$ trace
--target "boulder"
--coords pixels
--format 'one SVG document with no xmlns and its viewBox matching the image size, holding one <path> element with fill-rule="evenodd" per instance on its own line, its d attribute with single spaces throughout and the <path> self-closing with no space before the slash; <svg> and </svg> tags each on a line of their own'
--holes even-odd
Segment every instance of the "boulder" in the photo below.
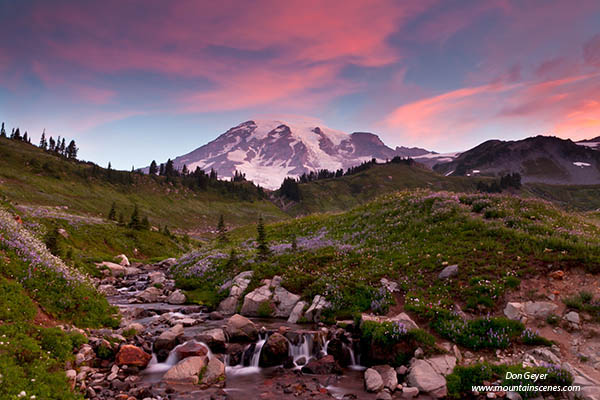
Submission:
<svg viewBox="0 0 600 400">
<path fill-rule="evenodd" d="M 376 370 L 372 368 L 368 368 L 364 374 L 364 380 L 365 390 L 368 392 L 378 392 L 384 389 L 384 383 L 382 378 L 380 374 Z"/>
<path fill-rule="evenodd" d="M 178 363 L 167 371 L 162 378 L 163 381 L 171 383 L 196 384 L 199 382 L 199 376 L 203 369 L 207 367 L 208 361 L 206 356 L 199 356 L 197 357 L 192 357 L 186 358 Z"/>
<path fill-rule="evenodd" d="M 224 319 L 224 317 L 220 312 L 216 311 L 212 311 L 209 315 L 209 319 L 212 320 L 220 320 Z"/>
<path fill-rule="evenodd" d="M 249 293 L 245 296 L 241 311 L 241 314 L 247 316 L 258 316 L 258 311 L 259 307 L 262 303 L 271 301 L 272 293 L 270 289 L 270 285 L 264 285 Z"/>
<path fill-rule="evenodd" d="M 294 324 L 298 322 L 298 321 L 302 316 L 304 308 L 306 307 L 307 303 L 303 301 L 300 301 L 296 303 L 296 304 L 293 308 L 290 314 L 287 322 L 290 323 Z"/>
<path fill-rule="evenodd" d="M 407 378 L 407 381 L 410 386 L 418 388 L 420 392 L 425 392 L 436 398 L 446 397 L 447 391 L 445 378 L 432 367 L 426 360 L 414 359 L 411 364 Z"/>
<path fill-rule="evenodd" d="M 311 305 L 304 315 L 307 320 L 316 322 L 320 322 L 322 312 L 327 309 L 331 308 L 331 303 L 327 301 L 324 297 L 320 295 L 316 295 L 313 300 Z"/>
<path fill-rule="evenodd" d="M 194 341 L 190 341 L 177 347 L 176 347 L 175 351 L 178 355 L 178 359 L 181 360 L 189 357 L 202 356 L 206 356 L 209 352 L 208 347 L 202 343 Z"/>
<path fill-rule="evenodd" d="M 96 355 L 92 346 L 88 344 L 84 344 L 79 350 L 75 358 L 75 363 L 77 366 L 86 365 L 91 365 L 95 359 Z"/>
<path fill-rule="evenodd" d="M 346 339 L 342 337 L 333 337 L 329 342 L 327 346 L 327 354 L 331 354 L 339 364 L 344 367 L 350 365 L 352 361 L 350 352 L 349 345 L 345 343 Z"/>
<path fill-rule="evenodd" d="M 280 365 L 284 363 L 288 357 L 289 347 L 289 342 L 284 336 L 279 333 L 274 333 L 269 336 L 262 348 L 260 355 L 259 364 L 262 367 L 270 367 Z"/>
<path fill-rule="evenodd" d="M 100 285 L 98 288 L 98 292 L 106 296 L 115 296 L 119 294 L 119 292 L 114 286 L 109 284 L 104 284 L 106 285 Z"/>
<path fill-rule="evenodd" d="M 376 400 L 392 400 L 392 396 L 391 393 L 386 390 L 382 390 L 384 391 L 379 392 L 376 397 Z"/>
<path fill-rule="evenodd" d="M 567 313 L 564 318 L 569 322 L 573 324 L 578 325 L 580 324 L 580 316 L 577 312 L 573 311 L 571 311 Z"/>
<path fill-rule="evenodd" d="M 381 377 L 383 381 L 383 386 L 388 389 L 392 392 L 396 390 L 398 383 L 397 375 L 395 369 L 388 365 L 378 365 L 371 368 L 378 372 Z"/>
<path fill-rule="evenodd" d="M 166 259 L 161 261 L 156 265 L 162 268 L 169 268 L 177 264 L 177 259 L 173 258 L 168 258 Z"/>
<path fill-rule="evenodd" d="M 125 365 L 130 366 L 136 366 L 141 368 L 145 368 L 151 360 L 152 356 L 144 351 L 144 350 L 136 346 L 127 344 L 120 347 L 115 359 L 117 365 L 121 366 Z"/>
<path fill-rule="evenodd" d="M 158 338 L 154 342 L 154 352 L 156 352 L 160 362 L 168 356 L 168 352 L 181 342 L 181 339 L 184 333 L 183 325 L 179 324 L 161 333 Z"/>
<path fill-rule="evenodd" d="M 292 312 L 295 306 L 298 302 L 300 300 L 300 296 L 292 293 L 280 286 L 277 286 L 274 291 L 274 294 L 272 300 L 275 306 L 275 311 L 274 316 L 280 318 L 288 318 Z M 276 279 L 274 277 L 273 281 Z"/>
<path fill-rule="evenodd" d="M 184 293 L 180 290 L 175 290 L 170 294 L 166 300 L 167 303 L 170 304 L 178 305 L 183 304 L 186 302 L 186 297 Z"/>
<path fill-rule="evenodd" d="M 401 398 L 404 399 L 408 399 L 417 397 L 419 393 L 419 389 L 415 387 L 403 387 L 402 389 L 402 393 Z"/>
<path fill-rule="evenodd" d="M 226 339 L 225 334 L 222 328 L 215 328 L 200 333 L 196 338 L 198 340 L 206 344 L 213 352 L 220 353 L 224 352 L 226 347 Z"/>
<path fill-rule="evenodd" d="M 228 336 L 230 341 L 236 342 L 255 342 L 258 338 L 258 330 L 253 322 L 246 318 L 238 314 L 236 314 L 229 318 L 225 330 Z"/>
<path fill-rule="evenodd" d="M 442 355 L 440 356 L 433 357 L 426 360 L 433 368 L 437 372 L 443 376 L 446 376 L 452 373 L 456 364 L 456 357 L 448 355 Z"/>
<path fill-rule="evenodd" d="M 543 319 L 547 318 L 551 314 L 555 312 L 559 306 L 551 302 L 541 301 L 535 302 L 529 301 L 524 304 L 523 310 L 526 315 L 534 318 Z"/>
<path fill-rule="evenodd" d="M 126 273 L 126 267 L 112 262 L 105 261 L 96 265 L 99 267 L 103 267 L 107 269 L 110 273 L 110 275 L 115 276 L 124 276 Z"/>
<path fill-rule="evenodd" d="M 318 360 L 316 359 L 312 359 L 304 366 L 303 366 L 301 371 L 308 374 L 324 375 L 331 374 L 342 374 L 342 370 L 339 365 L 331 355 L 327 355 Z"/>
<path fill-rule="evenodd" d="M 508 302 L 504 309 L 504 315 L 508 318 L 512 320 L 516 320 L 516 321 L 520 320 L 523 314 L 523 305 L 522 303 L 514 302 Z"/>
<path fill-rule="evenodd" d="M 146 288 L 145 290 L 138 294 L 136 296 L 137 299 L 145 303 L 153 303 L 157 302 L 162 294 L 162 290 L 157 288 L 153 286 Z"/>
<path fill-rule="evenodd" d="M 448 279 L 458 274 L 458 265 L 450 265 L 446 267 L 438 274 L 438 279 Z"/>
<path fill-rule="evenodd" d="M 204 369 L 200 379 L 200 383 L 202 386 L 221 387 L 225 387 L 225 381 L 226 377 L 225 372 L 225 367 L 224 363 L 220 361 L 217 357 L 212 357 L 208 362 L 205 369 Z"/>
<path fill-rule="evenodd" d="M 219 304 L 218 311 L 224 313 L 222 314 L 230 315 L 235 313 L 240 297 L 247 288 L 253 275 L 253 271 L 244 271 L 232 279 L 221 286 L 221 290 L 229 290 L 229 296 Z"/>
<path fill-rule="evenodd" d="M 385 278 L 381 278 L 380 282 L 382 286 L 383 287 L 390 293 L 398 292 L 399 291 L 398 284 L 397 282 L 391 281 Z"/>
<path fill-rule="evenodd" d="M 151 284 L 162 284 L 165 282 L 166 278 L 165 274 L 163 272 L 159 271 L 154 271 L 149 273 L 148 277 L 150 281 Z"/>
<path fill-rule="evenodd" d="M 135 332 L 135 334 L 143 333 L 144 332 L 146 328 L 142 324 L 134 322 L 127 325 L 127 326 L 123 328 L 123 331 L 126 331 Z"/>
<path fill-rule="evenodd" d="M 126 255 L 122 254 L 115 256 L 115 259 L 121 266 L 128 267 L 131 265 Z"/>
</svg>

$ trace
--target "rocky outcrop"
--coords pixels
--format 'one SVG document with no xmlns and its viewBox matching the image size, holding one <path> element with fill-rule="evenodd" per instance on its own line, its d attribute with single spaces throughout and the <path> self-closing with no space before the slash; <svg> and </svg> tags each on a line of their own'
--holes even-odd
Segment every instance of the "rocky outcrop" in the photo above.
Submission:
<svg viewBox="0 0 600 400">
<path fill-rule="evenodd" d="M 444 376 L 437 371 L 435 369 L 430 363 L 425 360 L 413 359 L 410 366 L 407 381 L 410 386 L 418 388 L 420 392 L 428 393 L 430 395 L 436 398 L 440 398 L 445 397 L 447 393 L 446 382 Z"/>
<path fill-rule="evenodd" d="M 292 323 L 293 324 L 297 323 L 300 318 L 302 317 L 303 313 L 304 310 L 307 305 L 307 303 L 303 301 L 300 301 L 296 303 L 296 304 L 293 308 L 290 314 L 288 319 L 288 323 Z"/>
<path fill-rule="evenodd" d="M 260 355 L 259 364 L 262 367 L 269 367 L 283 364 L 288 359 L 289 345 L 288 340 L 282 335 L 276 332 L 269 336 L 262 348 Z"/>
<path fill-rule="evenodd" d="M 507 318 L 514 320 L 519 320 L 525 322 L 528 318 L 540 319 L 544 319 L 554 312 L 558 309 L 558 305 L 551 302 L 541 301 L 535 302 L 529 301 L 524 303 L 514 302 L 510 302 L 505 306 L 504 313 Z"/>
<path fill-rule="evenodd" d="M 327 301 L 324 297 L 320 295 L 316 295 L 314 298 L 312 303 L 304 315 L 305 318 L 310 321 L 319 322 L 321 318 L 322 313 L 327 309 L 331 308 L 331 303 Z"/>
<path fill-rule="evenodd" d="M 117 365 L 121 366 L 125 365 L 130 366 L 135 366 L 145 368 L 148 364 L 152 357 L 152 356 L 140 348 L 136 346 L 132 345 L 123 345 L 119 350 L 116 356 L 115 360 Z"/>
<path fill-rule="evenodd" d="M 253 275 L 253 271 L 244 271 L 232 279 L 221 286 L 221 290 L 229 290 L 229 296 L 219 304 L 218 309 L 221 313 L 228 315 L 235 314 L 240 298 L 250 283 Z"/>
<path fill-rule="evenodd" d="M 169 383 L 190 384 L 196 384 L 200 381 L 199 376 L 202 371 L 207 365 L 208 361 L 206 356 L 199 356 L 197 357 L 190 357 L 181 361 L 167 371 L 163 377 L 162 380 Z"/>
<path fill-rule="evenodd" d="M 270 289 L 270 280 L 268 283 L 260 287 L 249 293 L 245 296 L 241 311 L 241 314 L 247 316 L 259 316 L 259 308 L 263 303 L 267 303 L 271 302 L 271 298 L 273 294 Z"/>
<path fill-rule="evenodd" d="M 300 301 L 300 296 L 292 293 L 280 286 L 277 286 L 274 291 L 273 299 L 272 300 L 275 307 L 275 311 L 274 316 L 281 318 L 288 318 L 296 305 Z"/>
<path fill-rule="evenodd" d="M 228 321 L 225 330 L 228 336 L 230 341 L 235 342 L 253 342 L 257 340 L 258 336 L 258 330 L 253 322 L 246 318 L 238 314 L 234 314 Z"/>
<path fill-rule="evenodd" d="M 111 262 L 106 261 L 101 263 L 95 264 L 100 268 L 102 268 L 109 272 L 107 274 L 114 276 L 119 276 L 136 275 L 141 273 L 141 270 L 137 268 L 125 266 Z"/>
<path fill-rule="evenodd" d="M 383 387 L 388 389 L 392 392 L 396 390 L 398 384 L 398 380 L 397 375 L 395 369 L 388 365 L 379 365 L 372 368 L 379 373 L 383 382 Z"/>
</svg>

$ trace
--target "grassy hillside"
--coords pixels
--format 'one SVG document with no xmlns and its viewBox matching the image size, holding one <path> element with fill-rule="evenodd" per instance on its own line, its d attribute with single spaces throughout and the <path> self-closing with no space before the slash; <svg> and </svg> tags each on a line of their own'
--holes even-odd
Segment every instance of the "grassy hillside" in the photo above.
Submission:
<svg viewBox="0 0 600 400">
<path fill-rule="evenodd" d="M 136 203 L 142 215 L 148 216 L 151 224 L 164 226 L 201 235 L 216 226 L 220 214 L 224 214 L 227 223 L 236 226 L 256 220 L 260 213 L 267 220 L 286 218 L 285 214 L 270 202 L 256 194 L 256 189 L 251 183 L 239 183 L 241 194 L 212 188 L 202 191 L 195 191 L 181 185 L 167 182 L 163 177 L 152 177 L 140 174 L 105 170 L 90 163 L 68 161 L 25 143 L 6 139 L 0 139 L 0 197 L 14 205 L 32 206 L 27 211 L 34 216 L 48 211 L 38 206 L 51 207 L 50 212 L 83 214 L 88 217 L 106 218 L 112 203 L 116 202 L 117 214 L 123 213 L 127 220 L 131 214 Z"/>
<path fill-rule="evenodd" d="M 333 304 L 334 314 L 348 317 L 352 312 L 369 310 L 380 301 L 379 278 L 386 277 L 400 282 L 406 301 L 405 306 L 425 315 L 433 308 L 451 310 L 455 302 L 476 313 L 495 312 L 506 290 L 519 285 L 519 279 L 530 275 L 547 274 L 549 270 L 579 267 L 594 273 L 600 272 L 600 229 L 590 216 L 566 212 L 547 202 L 506 195 L 462 194 L 415 190 L 387 195 L 345 213 L 313 215 L 267 226 L 272 254 L 263 261 L 257 258 L 254 241 L 255 227 L 245 227 L 232 232 L 230 244 L 205 247 L 185 260 L 180 274 L 207 290 L 240 271 L 255 269 L 255 283 L 278 274 L 284 278 L 284 286 L 308 300 L 317 294 L 326 294 Z M 437 280 L 437 275 L 446 265 L 459 265 L 458 277 L 450 281 Z M 230 255 L 231 249 L 235 249 L 235 258 Z M 292 251 L 295 240 L 298 250 Z"/>
<path fill-rule="evenodd" d="M 383 194 L 406 189 L 425 188 L 433 190 L 471 191 L 475 190 L 477 181 L 466 177 L 447 177 L 433 172 L 417 164 L 409 165 L 398 163 L 379 164 L 356 174 L 336 178 L 319 180 L 299 185 L 301 197 L 301 201 L 290 205 L 284 209 L 292 215 L 307 215 L 315 212 L 336 211 L 344 211 L 373 199 Z"/>
<path fill-rule="evenodd" d="M 552 185 L 537 183 L 531 183 L 524 186 L 524 192 L 528 193 L 536 197 L 551 201 L 567 209 L 589 211 L 600 210 L 600 185 Z"/>
</svg>

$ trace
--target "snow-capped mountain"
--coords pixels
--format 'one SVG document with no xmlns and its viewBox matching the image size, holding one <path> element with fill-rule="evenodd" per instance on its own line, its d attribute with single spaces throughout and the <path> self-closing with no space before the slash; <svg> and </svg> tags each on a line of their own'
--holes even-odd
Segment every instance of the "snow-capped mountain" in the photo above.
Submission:
<svg viewBox="0 0 600 400">
<path fill-rule="evenodd" d="M 198 167 L 206 171 L 214 169 L 220 177 L 228 178 L 233 176 L 236 170 L 246 174 L 246 178 L 268 189 L 277 189 L 285 177 L 297 177 L 304 173 L 324 169 L 334 171 L 341 168 L 346 169 L 373 158 L 384 161 L 395 156 L 412 157 L 426 156 L 434 154 L 424 149 L 399 147 L 393 149 L 385 145 L 376 134 L 364 132 L 357 132 L 350 134 L 322 126 L 318 126 L 313 122 L 297 122 L 292 124 L 277 120 L 250 120 L 230 129 L 214 140 L 185 155 L 173 159 L 175 168 L 181 169 L 185 164 L 191 172 Z"/>
</svg>

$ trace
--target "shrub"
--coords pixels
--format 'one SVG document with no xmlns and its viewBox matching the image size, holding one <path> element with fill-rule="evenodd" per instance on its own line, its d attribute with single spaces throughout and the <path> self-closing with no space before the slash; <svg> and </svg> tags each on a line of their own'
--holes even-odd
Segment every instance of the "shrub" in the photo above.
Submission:
<svg viewBox="0 0 600 400">
<path fill-rule="evenodd" d="M 533 345 L 552 346 L 553 342 L 539 335 L 539 333 L 535 332 L 528 328 L 523 330 L 521 336 L 521 340 L 524 344 L 529 345 Z"/>
<path fill-rule="evenodd" d="M 259 317 L 263 318 L 267 318 L 272 317 L 274 311 L 273 309 L 273 305 L 268 301 L 264 301 L 259 304 L 259 305 L 257 309 L 257 313 Z"/>
<path fill-rule="evenodd" d="M 471 320 L 465 320 L 455 317 L 453 318 L 440 318 L 432 323 L 433 328 L 442 336 L 455 342 L 465 347 L 476 350 L 487 348 L 494 349 L 501 349 L 506 348 L 510 345 L 512 340 L 517 339 L 522 332 L 524 328 L 523 324 L 517 321 L 513 321 L 503 317 L 490 318 L 488 317 Z"/>
</svg>

